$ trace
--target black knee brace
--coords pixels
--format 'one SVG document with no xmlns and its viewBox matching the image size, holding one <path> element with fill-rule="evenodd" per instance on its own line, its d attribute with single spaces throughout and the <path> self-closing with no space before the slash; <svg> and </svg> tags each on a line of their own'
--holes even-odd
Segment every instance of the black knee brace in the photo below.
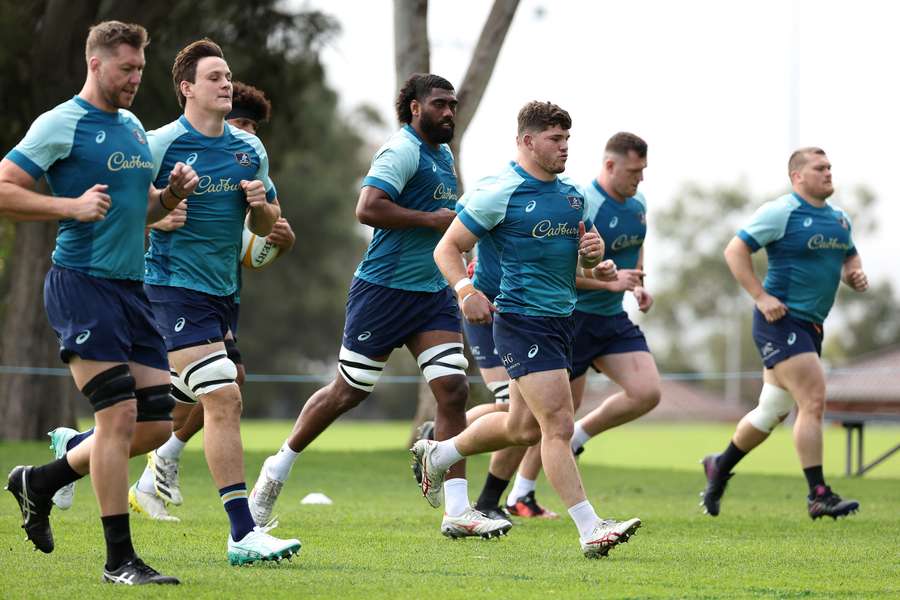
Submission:
<svg viewBox="0 0 900 600">
<path fill-rule="evenodd" d="M 90 401 L 95 412 L 102 410 L 122 401 L 135 398 L 135 381 L 130 373 L 128 365 L 118 365 L 98 374 L 83 387 L 82 392 Z"/>
<path fill-rule="evenodd" d="M 172 417 L 171 412 L 176 402 L 171 393 L 172 386 L 166 383 L 165 385 L 153 386 L 135 390 L 135 396 L 137 400 L 137 422 L 162 421 L 171 421 Z"/>
<path fill-rule="evenodd" d="M 225 338 L 224 343 L 228 358 L 237 365 L 243 364 L 242 361 L 242 357 L 236 341 L 235 339 L 231 339 Z"/>
</svg>

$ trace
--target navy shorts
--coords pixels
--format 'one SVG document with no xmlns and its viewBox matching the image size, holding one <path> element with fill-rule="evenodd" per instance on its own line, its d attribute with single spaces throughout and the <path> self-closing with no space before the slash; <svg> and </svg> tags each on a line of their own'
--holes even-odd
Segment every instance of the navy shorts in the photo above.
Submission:
<svg viewBox="0 0 900 600">
<path fill-rule="evenodd" d="M 512 313 L 495 313 L 493 321 L 493 336 L 497 351 L 510 378 L 516 379 L 530 373 L 563 369 L 571 371 L 572 365 L 572 349 L 574 338 L 574 321 L 572 317 L 543 317 L 529 316 Z"/>
<path fill-rule="evenodd" d="M 498 353 L 496 350 L 493 338 L 493 324 L 484 324 L 468 322 L 465 318 L 461 318 L 462 326 L 471 352 L 477 363 L 479 368 L 484 369 L 502 366 L 502 362 Z M 493 303 L 495 297 L 488 295 L 488 299 Z"/>
<path fill-rule="evenodd" d="M 448 331 L 460 333 L 460 316 L 455 296 L 449 286 L 438 292 L 420 292 L 395 289 L 373 284 L 355 277 L 350 288 L 346 308 L 346 317 L 342 343 L 345 348 L 371 358 L 380 357 L 390 354 L 394 349 L 401 347 L 414 335 L 426 331 Z"/>
<path fill-rule="evenodd" d="M 234 311 L 233 295 L 225 296 L 216 296 L 184 288 L 147 284 L 144 286 L 169 352 L 188 347 L 223 341 Z"/>
<path fill-rule="evenodd" d="M 643 332 L 629 318 L 626 312 L 611 316 L 604 316 L 576 311 L 572 314 L 575 322 L 575 339 L 573 351 L 573 364 L 572 375 L 573 379 L 585 374 L 596 358 L 612 354 L 636 352 L 650 352 Z"/>
<path fill-rule="evenodd" d="M 230 330 L 235 341 L 237 341 L 237 337 L 239 318 L 240 306 L 240 302 L 233 302 L 233 309 L 230 316 L 228 326 Z"/>
<path fill-rule="evenodd" d="M 814 352 L 821 357 L 821 349 L 824 332 L 821 325 L 793 317 L 789 313 L 774 323 L 768 323 L 762 314 L 758 309 L 754 309 L 752 329 L 752 335 L 766 368 L 771 369 L 777 364 L 797 354 Z"/>
<path fill-rule="evenodd" d="M 133 362 L 158 369 L 169 370 L 166 347 L 141 281 L 100 278 L 54 265 L 45 277 L 44 300 L 49 321 L 56 333 L 60 343 L 60 358 L 67 363 L 74 355 L 86 360 L 110 362 Z"/>
</svg>

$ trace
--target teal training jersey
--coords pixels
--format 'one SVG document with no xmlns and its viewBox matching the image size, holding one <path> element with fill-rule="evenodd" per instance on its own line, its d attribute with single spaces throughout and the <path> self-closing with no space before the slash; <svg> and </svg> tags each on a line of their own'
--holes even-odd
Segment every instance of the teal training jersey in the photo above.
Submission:
<svg viewBox="0 0 900 600">
<path fill-rule="evenodd" d="M 407 125 L 392 136 L 376 153 L 369 171 L 362 184 L 382 190 L 398 205 L 411 210 L 434 212 L 442 208 L 454 209 L 457 199 L 457 182 L 453 157 L 448 145 L 444 144 L 435 149 L 422 141 L 411 126 Z M 433 252 L 443 233 L 431 228 L 388 229 L 375 228 L 373 237 L 362 260 L 355 273 L 356 277 L 377 285 L 411 291 L 436 292 L 448 286 L 433 259 Z"/>
<path fill-rule="evenodd" d="M 766 292 L 784 302 L 793 316 L 816 323 L 823 323 L 833 305 L 845 259 L 857 253 L 851 236 L 852 226 L 849 218 L 844 211 L 827 203 L 822 207 L 815 207 L 800 196 L 793 193 L 763 204 L 755 213 L 748 224 L 737 233 L 753 252 L 765 247 L 768 258 L 768 271 L 763 284 Z"/>
<path fill-rule="evenodd" d="M 499 311 L 534 316 L 567 316 L 571 314 L 576 301 L 575 274 L 578 260 L 579 222 L 584 221 L 586 230 L 592 229 L 591 211 L 581 191 L 567 180 L 557 178 L 549 182 L 536 179 L 518 165 L 510 165 L 498 176 L 484 180 L 465 196 L 465 206 L 458 219 L 476 236 L 482 238 L 489 234 L 498 250 L 501 276 L 500 292 L 495 301 Z"/>
<path fill-rule="evenodd" d="M 52 262 L 56 265 L 98 277 L 113 279 L 142 280 L 144 264 L 144 235 L 149 187 L 153 179 L 153 161 L 143 126 L 133 114 L 122 109 L 112 113 L 100 110 L 80 97 L 76 96 L 40 116 L 32 125 L 24 138 L 6 157 L 38 181 L 44 174 L 54 196 L 76 198 L 96 184 L 106 184 L 111 203 L 105 219 L 93 222 L 80 222 L 70 218 L 60 221 Z"/>
<path fill-rule="evenodd" d="M 646 220 L 646 202 L 643 195 L 639 192 L 621 202 L 611 196 L 594 180 L 582 189 L 590 205 L 597 208 L 592 217 L 593 221 L 605 243 L 605 258 L 613 260 L 618 269 L 634 269 L 637 265 L 647 229 Z M 604 290 L 587 290 L 579 289 L 576 310 L 582 312 L 605 316 L 612 316 L 622 313 L 624 292 L 615 292 Z"/>
<path fill-rule="evenodd" d="M 167 183 L 170 173 L 176 162 L 182 162 L 193 167 L 199 177 L 198 186 L 188 200 L 187 220 L 184 226 L 169 233 L 152 229 L 146 259 L 145 283 L 185 288 L 217 296 L 231 295 L 239 289 L 238 274 L 243 225 L 248 207 L 245 194 L 240 185 L 241 180 L 261 180 L 266 190 L 266 197 L 271 202 L 276 198 L 276 190 L 268 174 L 268 159 L 265 149 L 257 137 L 226 123 L 224 133 L 218 137 L 208 137 L 200 133 L 183 117 L 159 129 L 148 132 L 156 173 L 157 187 L 163 187 Z"/>
</svg>

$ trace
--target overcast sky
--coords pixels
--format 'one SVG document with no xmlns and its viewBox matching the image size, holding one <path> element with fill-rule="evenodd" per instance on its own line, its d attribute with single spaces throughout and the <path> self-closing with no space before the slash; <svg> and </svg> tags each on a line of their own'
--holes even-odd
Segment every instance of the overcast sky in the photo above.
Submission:
<svg viewBox="0 0 900 600">
<path fill-rule="evenodd" d="M 641 135 L 650 144 L 649 165 L 641 188 L 648 199 L 651 225 L 647 261 L 650 275 L 662 265 L 652 257 L 652 207 L 668 204 L 687 180 L 708 185 L 744 182 L 757 197 L 773 197 L 787 188 L 786 161 L 795 146 L 818 145 L 826 150 L 834 166 L 835 204 L 857 184 L 869 185 L 881 199 L 878 214 L 882 232 L 876 237 L 854 239 L 873 282 L 889 277 L 900 290 L 899 235 L 900 208 L 895 200 L 900 108 L 898 12 L 895 3 L 860 0 L 853 2 L 798 0 L 742 2 L 648 0 L 644 1 L 522 0 L 482 102 L 462 144 L 462 175 L 468 183 L 499 170 L 514 153 L 515 119 L 519 106 L 532 99 L 551 100 L 571 112 L 573 124 L 567 174 L 582 182 L 596 175 L 604 142 L 616 131 L 627 130 Z M 344 32 L 323 54 L 329 80 L 347 111 L 364 102 L 375 106 L 388 122 L 394 122 L 393 1 L 311 0 L 306 3 L 339 19 Z M 431 0 L 429 18 L 432 70 L 459 86 L 491 1 L 487 0 Z"/>
</svg>

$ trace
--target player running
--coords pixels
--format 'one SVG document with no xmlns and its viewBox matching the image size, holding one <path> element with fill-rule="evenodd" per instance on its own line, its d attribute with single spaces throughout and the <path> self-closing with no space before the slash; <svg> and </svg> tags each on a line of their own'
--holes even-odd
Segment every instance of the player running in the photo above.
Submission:
<svg viewBox="0 0 900 600">
<path fill-rule="evenodd" d="M 820 358 L 824 322 L 834 302 L 838 286 L 841 281 L 859 293 L 868 289 L 868 281 L 851 235 L 852 227 L 846 212 L 826 202 L 833 193 L 831 164 L 823 149 L 807 146 L 795 151 L 790 157 L 788 167 L 793 192 L 761 206 L 746 226 L 738 232 L 725 249 L 725 258 L 735 278 L 754 300 L 753 337 L 764 363 L 763 384 L 758 406 L 741 420 L 731 441 L 722 454 L 708 455 L 701 461 L 707 481 L 701 504 L 709 516 L 719 515 L 722 495 L 737 463 L 748 453 L 768 438 L 772 430 L 788 416 L 796 402 L 797 412 L 793 433 L 795 446 L 809 487 L 807 507 L 810 518 L 847 516 L 860 508 L 857 501 L 843 499 L 826 484 L 823 473 L 822 423 L 825 399 L 825 377 Z M 752 266 L 751 253 L 766 248 L 769 271 L 761 284 Z"/>
<path fill-rule="evenodd" d="M 431 254 L 441 235 L 453 219 L 457 184 L 453 157 L 448 145 L 453 135 L 457 100 L 451 83 L 435 74 L 413 74 L 400 89 L 396 104 L 398 120 L 404 125 L 377 151 L 359 196 L 356 213 L 361 223 L 375 227 L 373 238 L 354 276 L 348 296 L 346 320 L 335 380 L 308 398 L 289 437 L 278 452 L 266 460 L 251 494 L 251 506 L 257 523 L 268 519 L 296 458 L 328 425 L 371 395 L 392 351 L 405 345 L 415 358 L 437 401 L 436 437 L 444 440 L 464 430 L 468 388 L 458 308 L 451 290 L 435 265 Z M 512 527 L 509 521 L 490 519 L 470 507 L 463 462 L 450 471 L 445 486 L 449 503 L 440 530 L 447 536 L 497 536 Z"/>
<path fill-rule="evenodd" d="M 198 179 L 191 166 L 175 160 L 154 189 L 154 161 L 142 124 L 129 110 L 142 78 L 147 31 L 139 25 L 108 21 L 91 27 L 86 44 L 87 78 L 79 94 L 39 117 L 21 142 L 0 162 L 0 213 L 16 220 L 60 220 L 52 267 L 45 281 L 44 298 L 48 317 L 59 338 L 61 359 L 68 364 L 76 385 L 89 400 L 95 412 L 96 434 L 74 451 L 40 467 L 18 466 L 10 472 L 7 487 L 19 503 L 27 536 L 39 550 L 49 554 L 54 548 L 49 518 L 54 492 L 91 472 L 106 542 L 105 582 L 131 585 L 179 583 L 177 578 L 162 575 L 138 558 L 132 544 L 127 503 L 128 455 L 142 454 L 159 445 L 171 432 L 172 403 L 166 351 L 142 286 L 145 225 L 162 217 L 197 187 Z M 31 191 L 40 177 L 46 176 L 54 196 L 45 196 Z"/>
<path fill-rule="evenodd" d="M 605 246 L 590 219 L 591 210 L 578 188 L 556 177 L 565 169 L 571 120 L 567 112 L 548 102 L 530 102 L 518 113 L 517 162 L 475 189 L 435 250 L 435 261 L 456 291 L 465 319 L 477 323 L 492 323 L 495 346 L 512 381 L 509 412 L 496 412 L 484 415 L 456 437 L 440 442 L 420 439 L 411 450 L 422 471 L 421 491 L 434 508 L 442 504 L 441 484 L 449 467 L 466 456 L 516 445 L 529 446 L 540 441 L 543 462 L 549 481 L 568 508 L 578 530 L 583 554 L 590 558 L 605 556 L 614 545 L 626 541 L 640 525 L 639 518 L 621 522 L 599 519 L 586 495 L 569 445 L 573 427 L 573 404 L 568 380 L 574 331 L 571 314 L 576 298 L 574 281 L 577 266 L 606 279 L 614 275 L 615 266 L 609 261 L 600 266 Z M 502 276 L 496 306 L 468 280 L 460 255 L 489 234 L 500 250 Z"/>
</svg>

